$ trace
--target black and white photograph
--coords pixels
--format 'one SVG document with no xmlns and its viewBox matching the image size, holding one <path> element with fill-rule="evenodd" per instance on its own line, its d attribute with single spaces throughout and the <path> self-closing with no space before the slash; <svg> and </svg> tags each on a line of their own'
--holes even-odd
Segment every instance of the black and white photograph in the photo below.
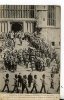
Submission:
<svg viewBox="0 0 64 100">
<path fill-rule="evenodd" d="M 61 38 L 60 40 L 61 32 L 61 7 L 58 5 L 0 5 L 0 92 L 3 93 L 19 93 L 24 94 L 22 93 L 29 94 L 60 94 L 60 52 Z"/>
</svg>

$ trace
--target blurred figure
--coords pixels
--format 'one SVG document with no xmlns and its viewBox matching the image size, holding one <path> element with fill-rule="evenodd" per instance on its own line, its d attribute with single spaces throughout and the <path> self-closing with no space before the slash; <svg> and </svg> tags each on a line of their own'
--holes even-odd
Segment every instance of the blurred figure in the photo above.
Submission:
<svg viewBox="0 0 64 100">
<path fill-rule="evenodd" d="M 33 86 L 31 92 L 32 93 L 35 88 L 35 90 L 36 94 L 37 92 L 37 75 L 34 75 L 33 84 Z"/>
<path fill-rule="evenodd" d="M 6 74 L 6 78 L 4 78 L 5 80 L 5 84 L 3 89 L 2 91 L 3 93 L 6 88 L 7 86 L 7 92 L 9 92 L 9 74 Z"/>
<path fill-rule="evenodd" d="M 28 94 L 27 82 L 27 77 L 28 76 L 24 75 L 22 81 L 22 93 L 23 93 L 25 89 L 26 89 L 26 90 Z"/>
<path fill-rule="evenodd" d="M 50 88 L 54 89 L 54 82 L 52 77 L 51 79 L 51 81 L 50 86 L 51 84 Z"/>
<path fill-rule="evenodd" d="M 29 54 L 27 50 L 26 55 L 26 68 L 28 68 L 29 58 Z"/>
<path fill-rule="evenodd" d="M 57 93 L 60 89 L 60 75 L 59 73 L 59 79 L 58 84 Z"/>
<path fill-rule="evenodd" d="M 43 89 L 44 89 L 44 93 L 46 93 L 45 83 L 46 85 L 45 80 L 45 74 L 43 74 L 42 77 L 42 79 L 40 79 L 42 83 L 42 84 L 40 92 L 41 94 Z"/>
<path fill-rule="evenodd" d="M 28 87 L 31 87 L 31 85 L 33 78 L 31 74 L 31 72 L 28 76 Z"/>
<path fill-rule="evenodd" d="M 14 88 L 12 92 L 13 92 L 17 91 L 15 92 L 19 93 L 18 84 L 18 79 L 17 74 L 15 74 L 14 83 Z"/>
<path fill-rule="evenodd" d="M 50 67 L 50 62 L 51 60 L 48 56 L 48 54 L 46 60 L 47 67 Z"/>
<path fill-rule="evenodd" d="M 22 81 L 21 74 L 19 72 L 18 79 L 18 87 L 21 87 Z"/>
<path fill-rule="evenodd" d="M 34 56 L 31 56 L 31 66 L 32 72 L 35 67 L 35 61 Z"/>
<path fill-rule="evenodd" d="M 19 31 L 19 35 L 18 35 L 21 46 L 22 44 L 22 33 L 23 32 Z"/>
</svg>

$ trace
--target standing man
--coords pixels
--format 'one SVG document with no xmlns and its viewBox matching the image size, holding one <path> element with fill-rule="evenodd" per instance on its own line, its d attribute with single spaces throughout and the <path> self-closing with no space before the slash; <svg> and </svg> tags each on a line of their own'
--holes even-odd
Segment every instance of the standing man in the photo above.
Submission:
<svg viewBox="0 0 64 100">
<path fill-rule="evenodd" d="M 31 85 L 33 78 L 31 74 L 31 72 L 28 76 L 28 87 L 31 87 Z"/>
<path fill-rule="evenodd" d="M 14 88 L 12 92 L 17 91 L 15 92 L 19 93 L 18 84 L 17 74 L 15 74 L 14 83 Z"/>
<path fill-rule="evenodd" d="M 51 77 L 50 88 L 54 89 L 54 73 L 51 73 Z"/>
<path fill-rule="evenodd" d="M 31 94 L 35 88 L 36 94 L 37 92 L 37 75 L 34 75 L 33 86 L 32 91 L 31 89 Z"/>
<path fill-rule="evenodd" d="M 44 89 L 44 93 L 46 93 L 45 83 L 46 85 L 45 80 L 45 74 L 43 74 L 42 77 L 42 79 L 40 79 L 42 83 L 42 84 L 40 92 L 41 94 L 43 89 Z"/>
<path fill-rule="evenodd" d="M 26 89 L 26 90 L 28 94 L 27 82 L 27 77 L 28 76 L 24 75 L 22 81 L 22 93 L 23 93 L 25 89 Z"/>
<path fill-rule="evenodd" d="M 9 93 L 9 74 L 6 74 L 6 78 L 4 78 L 5 80 L 5 84 L 3 89 L 2 91 L 3 93 L 6 88 L 7 86 L 7 90 Z"/>
<path fill-rule="evenodd" d="M 20 86 L 21 88 L 21 74 L 19 72 L 18 79 L 18 88 Z"/>
</svg>

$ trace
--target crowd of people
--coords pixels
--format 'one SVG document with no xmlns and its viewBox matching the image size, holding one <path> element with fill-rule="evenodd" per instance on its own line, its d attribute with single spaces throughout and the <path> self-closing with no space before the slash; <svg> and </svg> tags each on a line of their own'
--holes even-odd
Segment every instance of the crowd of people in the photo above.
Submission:
<svg viewBox="0 0 64 100">
<path fill-rule="evenodd" d="M 40 79 L 41 85 L 41 87 L 39 91 L 37 88 L 38 84 L 37 81 L 38 77 L 35 73 L 34 77 L 31 73 L 29 74 L 27 75 L 29 76 L 25 75 L 21 76 L 20 72 L 17 76 L 17 74 L 15 74 L 14 81 L 13 87 L 14 86 L 12 91 L 10 91 L 9 84 L 9 80 L 10 82 L 9 78 L 9 74 L 6 74 L 5 78 L 4 79 L 5 82 L 2 92 L 4 92 L 7 86 L 7 91 L 6 89 L 7 92 L 16 93 L 21 93 L 19 92 L 23 93 L 27 92 L 28 93 L 32 93 L 33 92 L 38 93 L 42 93 L 42 91 L 45 93 L 49 93 L 47 89 L 46 91 L 46 83 L 47 85 L 46 81 L 46 77 L 44 73 Z M 49 80 L 50 78 L 50 87 L 48 88 L 54 89 L 55 88 L 54 77 L 54 73 L 51 73 Z M 60 89 L 60 78 L 58 81 L 58 85 L 56 91 L 57 93 Z M 30 92 L 29 90 L 28 87 L 29 88 L 31 88 Z M 21 91 L 20 89 L 21 87 Z"/>
<path fill-rule="evenodd" d="M 30 33 L 31 34 L 27 33 L 19 32 L 16 33 L 12 32 L 8 32 L 10 33 L 6 33 L 4 40 L 5 38 L 5 47 L 9 49 L 5 51 L 4 54 L 3 61 L 4 59 L 4 68 L 9 71 L 15 72 L 18 68 L 18 66 L 19 64 L 21 68 L 24 67 L 26 68 L 24 69 L 26 69 L 30 68 L 33 73 L 34 69 L 36 71 L 45 72 L 47 67 L 48 68 L 50 69 L 50 88 L 54 89 L 55 88 L 54 83 L 54 78 L 55 74 L 59 74 L 60 68 L 60 60 L 55 50 L 55 48 L 53 49 L 46 43 L 45 43 L 44 39 L 41 39 L 37 33 L 38 32 Z M 23 75 L 23 76 L 19 74 L 20 75 L 16 74 L 15 73 L 14 81 L 14 85 L 13 85 L 14 87 L 12 91 L 11 91 L 12 93 L 16 92 L 18 93 L 20 92 L 19 88 L 21 88 L 21 93 L 23 93 L 26 88 L 27 93 L 32 93 L 34 89 L 35 89 L 36 94 L 37 93 L 42 93 L 42 90 L 44 90 L 44 93 L 49 93 L 47 89 L 46 88 L 46 84 L 45 79 L 46 81 L 46 76 L 44 73 L 40 79 L 41 85 L 41 86 L 40 90 L 37 90 L 38 83 L 37 85 L 36 80 L 38 80 L 38 77 L 35 73 L 34 77 L 31 73 L 27 76 L 28 75 Z M 24 48 L 17 50 L 17 47 L 15 50 L 16 43 L 16 39 L 18 39 L 21 47 L 24 39 L 25 40 L 29 43 L 29 44 L 28 48 Z M 4 92 L 7 86 L 7 92 L 10 92 L 9 83 L 10 79 L 9 78 L 9 74 L 6 74 L 6 77 L 4 79 L 5 82 L 2 92 Z M 56 92 L 58 92 L 60 88 L 60 82 L 59 80 L 58 85 Z M 32 89 L 29 91 L 28 87 Z"/>
<path fill-rule="evenodd" d="M 52 62 L 54 62 L 54 66 L 56 66 L 55 70 L 56 70 L 57 73 L 59 70 L 60 62 L 58 58 L 57 59 L 58 55 L 56 53 L 55 48 L 52 53 L 52 51 L 49 51 L 52 49 L 42 40 L 44 39 L 40 39 L 37 34 L 33 33 L 34 34 L 24 33 L 21 34 L 21 32 L 16 33 L 12 32 L 10 32 L 6 34 L 5 37 L 5 42 L 7 41 L 9 48 L 11 47 L 11 49 L 6 51 L 4 54 L 4 62 L 5 68 L 9 70 L 13 70 L 13 71 L 17 69 L 17 65 L 20 64 L 22 64 L 26 66 L 26 68 L 28 68 L 30 64 L 31 69 L 34 70 L 34 69 L 40 71 L 44 71 L 46 66 L 49 67 L 50 67 Z M 25 49 L 15 50 L 14 49 L 14 48 L 16 44 L 16 38 L 18 38 L 20 42 L 21 46 L 22 44 L 22 40 L 24 40 L 24 39 L 28 41 L 29 45 L 28 49 L 24 48 Z M 12 40 L 13 42 L 13 43 L 11 42 Z"/>
<path fill-rule="evenodd" d="M 15 71 L 17 69 L 17 65 L 23 66 L 27 66 L 25 67 L 28 68 L 30 67 L 32 71 L 34 70 L 41 71 L 45 71 L 46 67 L 50 67 L 48 68 L 52 67 L 52 70 L 56 72 L 54 73 L 58 73 L 60 68 L 59 61 L 58 63 L 56 59 L 51 60 L 50 56 L 49 58 L 48 55 L 46 57 L 45 54 L 40 55 L 40 51 L 38 50 L 32 50 L 30 47 L 28 50 L 24 49 L 26 50 L 22 50 L 16 51 L 18 50 L 10 51 L 6 51 L 6 53 L 4 53 L 4 61 L 5 69 L 11 71 L 11 70 Z"/>
<path fill-rule="evenodd" d="M 14 53 L 9 51 L 6 51 L 6 53 L 4 53 L 4 59 L 3 57 L 4 61 L 5 69 L 10 71 L 13 70 L 13 71 L 17 69 L 17 59 L 16 55 L 17 57 L 16 52 L 17 54 L 16 50 Z"/>
<path fill-rule="evenodd" d="M 13 32 L 9 32 L 4 35 L 5 45 L 7 47 L 14 49 L 16 42 L 16 38 L 18 38 L 21 45 L 22 43 L 22 39 L 24 35 L 23 32 L 19 31 L 20 32 L 15 32 L 11 31 Z"/>
</svg>

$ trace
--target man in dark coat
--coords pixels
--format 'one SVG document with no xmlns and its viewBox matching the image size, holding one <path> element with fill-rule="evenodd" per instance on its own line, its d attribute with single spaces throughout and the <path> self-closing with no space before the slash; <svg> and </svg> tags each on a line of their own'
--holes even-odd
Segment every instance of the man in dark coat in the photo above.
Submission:
<svg viewBox="0 0 64 100">
<path fill-rule="evenodd" d="M 25 89 L 26 89 L 26 90 L 28 94 L 27 82 L 27 77 L 28 76 L 24 75 L 22 81 L 22 93 L 23 93 Z"/>
<path fill-rule="evenodd" d="M 28 76 L 28 87 L 31 87 L 31 85 L 33 78 L 31 74 L 31 72 Z"/>
<path fill-rule="evenodd" d="M 21 87 L 22 82 L 22 78 L 20 73 L 19 72 L 18 79 L 18 88 L 20 86 Z"/>
</svg>

